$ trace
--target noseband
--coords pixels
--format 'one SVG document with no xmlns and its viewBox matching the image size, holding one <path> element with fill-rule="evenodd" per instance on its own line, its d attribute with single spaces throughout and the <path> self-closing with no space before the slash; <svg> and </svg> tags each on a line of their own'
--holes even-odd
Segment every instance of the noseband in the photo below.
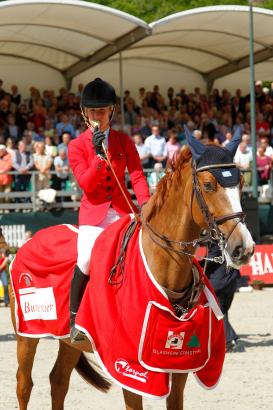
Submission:
<svg viewBox="0 0 273 410">
<path fill-rule="evenodd" d="M 208 226 L 206 235 L 189 242 L 172 240 L 164 235 L 162 235 L 155 231 L 151 224 L 142 217 L 142 221 L 143 225 L 147 230 L 152 240 L 162 248 L 179 254 L 183 254 L 191 256 L 195 255 L 185 250 L 190 246 L 196 247 L 198 245 L 206 244 L 209 242 L 218 242 L 222 255 L 212 258 L 204 258 L 219 263 L 223 263 L 224 259 L 223 252 L 230 237 L 236 227 L 240 222 L 245 223 L 245 212 L 238 212 L 216 218 L 211 214 L 203 196 L 197 174 L 202 171 L 209 170 L 213 168 L 227 168 L 236 167 L 235 163 L 225 164 L 215 164 L 202 167 L 197 169 L 196 164 L 193 160 L 192 165 L 193 186 L 191 200 L 191 209 L 194 196 L 195 196 L 199 207 Z M 237 220 L 233 227 L 226 237 L 219 228 L 220 225 L 232 219 L 237 219 Z M 181 249 L 174 249 L 174 245 L 179 247 Z M 192 217 L 194 221 L 193 215 Z"/>
</svg>

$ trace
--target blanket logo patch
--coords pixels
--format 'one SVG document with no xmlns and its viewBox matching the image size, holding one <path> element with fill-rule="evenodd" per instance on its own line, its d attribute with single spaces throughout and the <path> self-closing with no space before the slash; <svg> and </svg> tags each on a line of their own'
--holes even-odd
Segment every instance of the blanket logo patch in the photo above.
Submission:
<svg viewBox="0 0 273 410">
<path fill-rule="evenodd" d="M 22 282 L 26 282 L 23 284 L 27 287 L 31 286 L 32 282 L 32 277 L 30 273 L 26 272 L 23 273 L 22 272 L 19 278 L 19 284 L 22 284 Z"/>
<path fill-rule="evenodd" d="M 193 334 L 187 344 L 188 347 L 191 347 L 196 348 L 200 347 L 200 342 L 197 336 L 195 335 L 197 334 Z"/>
<path fill-rule="evenodd" d="M 55 298 L 52 287 L 43 288 L 39 288 L 31 287 L 32 288 L 19 289 L 20 304 L 23 315 L 25 321 L 38 319 L 43 320 L 57 320 L 56 307 L 56 303 Z"/>
<path fill-rule="evenodd" d="M 120 374 L 126 377 L 132 378 L 144 383 L 146 383 L 148 379 L 148 371 L 145 371 L 141 372 L 135 369 L 129 364 L 127 360 L 120 358 L 122 359 L 117 359 L 115 363 L 115 370 Z"/>
<path fill-rule="evenodd" d="M 177 349 L 181 350 L 183 345 L 183 343 L 185 336 L 185 332 L 181 332 L 177 333 L 173 331 L 168 331 L 168 334 L 165 346 L 165 348 L 170 349 Z"/>
</svg>

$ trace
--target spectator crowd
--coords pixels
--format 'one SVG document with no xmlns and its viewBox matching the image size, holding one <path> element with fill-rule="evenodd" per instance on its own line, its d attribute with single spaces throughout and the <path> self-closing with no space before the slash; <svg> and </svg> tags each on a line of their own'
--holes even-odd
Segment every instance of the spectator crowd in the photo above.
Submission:
<svg viewBox="0 0 273 410">
<path fill-rule="evenodd" d="M 147 178 L 152 192 L 157 182 L 162 176 L 167 163 L 175 159 L 185 142 L 184 127 L 185 123 L 198 139 L 207 144 L 215 144 L 225 146 L 231 138 L 236 129 L 240 126 L 242 133 L 242 139 L 234 160 L 244 172 L 246 186 L 251 184 L 251 163 L 255 154 L 257 162 L 258 181 L 260 185 L 269 184 L 273 160 L 273 82 L 271 88 L 263 88 L 262 81 L 257 81 L 255 86 L 256 98 L 256 124 L 257 146 L 252 148 L 250 134 L 250 95 L 243 96 L 241 90 L 237 89 L 234 96 L 226 88 L 221 92 L 215 88 L 208 97 L 197 88 L 188 93 L 186 89 L 175 90 L 170 86 L 164 99 L 159 86 L 155 85 L 151 91 L 141 87 L 137 95 L 132 95 L 128 89 L 124 94 L 124 125 L 122 121 L 119 103 L 111 126 L 118 130 L 124 129 L 134 140 L 144 169 L 154 168 L 154 173 Z M 7 193 L 12 191 L 23 192 L 31 190 L 31 171 L 37 171 L 35 182 L 35 190 L 51 188 L 64 191 L 71 176 L 67 153 L 69 142 L 86 129 L 80 111 L 80 101 L 83 85 L 79 84 L 77 93 L 72 93 L 61 87 L 57 96 L 51 89 L 41 91 L 31 86 L 27 98 L 22 98 L 17 86 L 13 85 L 9 90 L 5 89 L 4 82 L 0 79 L 0 192 Z M 30 201 L 30 197 L 14 198 L 15 202 Z M 1 202 L 12 200 L 2 196 Z M 16 171 L 11 176 L 10 171 Z"/>
</svg>

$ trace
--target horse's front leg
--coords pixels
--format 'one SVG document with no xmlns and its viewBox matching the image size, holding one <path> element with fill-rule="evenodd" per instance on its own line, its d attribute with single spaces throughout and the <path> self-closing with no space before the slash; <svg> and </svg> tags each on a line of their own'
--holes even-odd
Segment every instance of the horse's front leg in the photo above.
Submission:
<svg viewBox="0 0 273 410">
<path fill-rule="evenodd" d="M 167 409 L 170 410 L 183 410 L 183 406 L 184 390 L 187 379 L 188 374 L 173 374 L 172 377 L 172 385 L 171 392 L 168 398 L 167 399 Z"/>
<path fill-rule="evenodd" d="M 138 395 L 127 390 L 123 389 L 123 394 L 125 402 L 126 408 L 126 410 L 143 410 L 142 397 L 143 396 Z"/>
<path fill-rule="evenodd" d="M 32 377 L 31 376 L 33 364 L 34 359 L 39 339 L 33 338 L 29 338 L 17 335 L 17 358 L 18 362 L 17 379 L 17 397 L 19 405 L 19 410 L 26 410 L 28 405 L 29 400 L 33 385 Z"/>
</svg>

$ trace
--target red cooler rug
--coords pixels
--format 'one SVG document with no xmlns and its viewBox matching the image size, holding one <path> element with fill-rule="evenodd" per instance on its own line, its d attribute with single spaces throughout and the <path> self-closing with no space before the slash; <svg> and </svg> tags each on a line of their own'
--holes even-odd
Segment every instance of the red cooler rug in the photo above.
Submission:
<svg viewBox="0 0 273 410">
<path fill-rule="evenodd" d="M 31 337 L 37 337 L 52 336 L 58 338 L 62 338 L 69 337 L 69 291 L 73 273 L 77 258 L 77 244 L 78 228 L 72 225 L 57 225 L 39 231 L 27 242 L 19 249 L 10 269 L 12 286 L 15 295 L 16 307 L 17 333 L 21 335 Z"/>
<path fill-rule="evenodd" d="M 222 315 L 209 282 L 203 275 L 199 264 L 195 261 L 194 266 L 205 285 L 198 304 L 181 317 L 177 317 L 163 289 L 158 285 L 148 267 L 141 243 L 141 225 L 137 226 L 128 245 L 122 271 L 119 266 L 116 275 L 113 279 L 114 284 L 109 284 L 109 275 L 119 256 L 122 239 L 130 221 L 130 216 L 126 216 L 108 227 L 98 238 L 93 249 L 89 283 L 87 287 L 76 319 L 77 327 L 86 333 L 91 342 L 97 358 L 103 370 L 119 385 L 134 392 L 150 397 L 164 398 L 170 393 L 172 372 L 193 372 L 203 387 L 212 388 L 217 384 L 221 373 L 225 354 L 225 341 Z M 16 298 L 17 324 L 18 334 L 34 337 L 51 335 L 57 338 L 67 337 L 69 333 L 69 290 L 74 267 L 76 260 L 77 228 L 70 225 L 59 225 L 40 231 L 19 250 L 11 268 L 12 284 Z"/>
<path fill-rule="evenodd" d="M 225 341 L 222 315 L 209 282 L 203 275 L 199 264 L 195 260 L 193 268 L 198 270 L 200 279 L 205 285 L 198 304 L 182 317 L 178 318 L 164 291 L 155 280 L 147 264 L 141 242 L 141 225 L 137 226 L 128 245 L 122 271 L 120 267 L 112 281 L 118 284 L 109 284 L 109 272 L 115 264 L 120 253 L 120 245 L 130 219 L 126 217 L 108 227 L 98 238 L 93 249 L 90 271 L 91 282 L 84 296 L 76 321 L 77 327 L 86 333 L 89 338 L 101 366 L 111 378 L 127 389 L 147 396 L 164 397 L 170 393 L 170 373 L 175 372 L 193 372 L 204 387 L 211 388 L 216 385 L 221 374 L 225 353 Z"/>
</svg>

